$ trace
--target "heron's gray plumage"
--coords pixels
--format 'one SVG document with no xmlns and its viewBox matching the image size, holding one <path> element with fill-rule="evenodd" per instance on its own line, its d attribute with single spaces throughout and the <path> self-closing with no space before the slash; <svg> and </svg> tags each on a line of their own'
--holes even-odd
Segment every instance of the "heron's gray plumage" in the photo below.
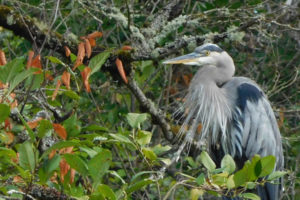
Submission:
<svg viewBox="0 0 300 200">
<path fill-rule="evenodd" d="M 196 48 L 194 52 L 189 54 L 165 61 L 164 64 L 177 64 L 182 63 L 188 65 L 202 66 L 194 76 L 189 87 L 183 106 L 179 109 L 185 112 L 185 119 L 178 135 L 184 137 L 182 146 L 193 142 L 200 146 L 205 143 L 210 147 L 212 155 L 215 156 L 221 152 L 224 154 L 229 154 L 242 166 L 245 161 L 252 158 L 256 154 L 263 156 L 272 155 L 276 156 L 276 170 L 283 169 L 283 158 L 281 138 L 275 117 L 269 102 L 266 96 L 258 85 L 253 81 L 244 77 L 233 77 L 235 70 L 234 62 L 230 56 L 218 46 L 214 44 L 206 44 Z M 265 187 L 258 188 L 258 193 L 262 199 L 278 199 L 279 195 L 279 185 L 274 185 L 270 184 Z M 201 133 L 197 133 L 197 127 L 201 122 L 202 126 Z"/>
</svg>

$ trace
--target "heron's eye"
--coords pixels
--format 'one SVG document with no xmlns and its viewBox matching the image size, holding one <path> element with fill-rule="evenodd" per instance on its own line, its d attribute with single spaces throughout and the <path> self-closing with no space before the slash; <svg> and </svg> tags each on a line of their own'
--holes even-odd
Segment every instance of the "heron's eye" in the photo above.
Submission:
<svg viewBox="0 0 300 200">
<path fill-rule="evenodd" d="M 207 56 L 211 55 L 210 54 L 210 51 L 206 51 L 205 54 Z"/>
</svg>

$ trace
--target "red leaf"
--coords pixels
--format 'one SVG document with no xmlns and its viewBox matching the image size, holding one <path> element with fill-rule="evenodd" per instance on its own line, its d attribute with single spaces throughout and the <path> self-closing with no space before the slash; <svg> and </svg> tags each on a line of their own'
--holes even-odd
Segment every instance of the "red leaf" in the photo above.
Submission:
<svg viewBox="0 0 300 200">
<path fill-rule="evenodd" d="M 78 47 L 77 58 L 74 66 L 73 69 L 74 70 L 81 64 L 82 64 L 85 54 L 85 46 L 83 42 L 79 43 Z"/>
<path fill-rule="evenodd" d="M 62 160 L 61 159 L 59 166 L 60 164 L 60 172 L 61 180 L 62 184 L 64 182 L 64 178 L 65 176 L 68 172 L 70 168 L 70 166 L 63 157 Z"/>
<path fill-rule="evenodd" d="M 42 119 L 40 116 L 38 119 L 31 121 L 27 122 L 27 123 L 31 130 L 32 129 L 33 129 L 37 127 L 38 126 L 38 122 L 42 120 Z"/>
<path fill-rule="evenodd" d="M 91 68 L 87 67 L 85 67 L 83 71 L 81 73 L 83 80 L 83 82 L 87 92 L 91 92 L 90 86 L 88 80 L 91 72 Z"/>
<path fill-rule="evenodd" d="M 54 131 L 63 139 L 66 140 L 67 136 L 67 133 L 65 129 L 62 125 L 54 123 L 53 124 Z"/>
<path fill-rule="evenodd" d="M 88 38 L 89 41 L 91 46 L 92 47 L 96 46 L 96 40 L 93 38 Z"/>
<path fill-rule="evenodd" d="M 124 72 L 124 68 L 122 62 L 118 57 L 115 62 L 117 66 L 117 68 L 121 77 L 122 77 L 123 81 L 127 84 L 128 82 L 125 71 Z"/>
<path fill-rule="evenodd" d="M 65 53 L 66 57 L 69 57 L 71 53 L 70 49 L 66 46 L 64 46 Z"/>
<path fill-rule="evenodd" d="M 49 153 L 48 158 L 50 161 L 56 154 L 56 150 L 55 149 L 53 150 Z"/>
<path fill-rule="evenodd" d="M 5 54 L 1 49 L 0 51 L 0 66 L 3 65 L 5 65 L 7 63 L 6 59 Z"/>
<path fill-rule="evenodd" d="M 35 68 L 42 69 L 41 61 L 41 57 L 42 56 L 38 55 L 32 60 L 31 66 Z M 43 72 L 40 70 L 34 73 L 35 74 L 39 74 Z"/>
<path fill-rule="evenodd" d="M 103 33 L 102 35 L 102 32 L 101 32 L 96 31 L 92 33 L 87 36 L 87 38 L 93 38 L 93 39 L 98 37 L 102 37 Z"/>
<path fill-rule="evenodd" d="M 87 57 L 88 58 L 90 58 L 92 52 L 91 45 L 88 39 L 85 39 L 85 49 Z"/>
<path fill-rule="evenodd" d="M 57 80 L 57 82 L 55 90 L 52 95 L 52 101 L 54 101 L 56 97 L 61 84 L 61 81 L 59 80 Z"/>
<path fill-rule="evenodd" d="M 76 170 L 72 168 L 71 167 L 70 174 L 70 184 L 72 184 L 74 182 Z"/>
<path fill-rule="evenodd" d="M 27 68 L 27 69 L 31 67 L 32 65 L 32 61 L 34 54 L 34 52 L 30 50 L 28 53 L 28 57 L 26 66 Z"/>
<path fill-rule="evenodd" d="M 66 71 L 64 71 L 61 78 L 63 83 L 67 88 L 68 89 L 70 89 L 70 73 Z"/>
<path fill-rule="evenodd" d="M 4 128 L 8 130 L 11 130 L 12 129 L 12 125 L 10 121 L 10 118 L 7 118 L 5 121 L 5 123 Z"/>
<path fill-rule="evenodd" d="M 134 48 L 130 47 L 132 46 L 126 45 L 122 47 L 122 50 L 132 50 Z"/>
</svg>

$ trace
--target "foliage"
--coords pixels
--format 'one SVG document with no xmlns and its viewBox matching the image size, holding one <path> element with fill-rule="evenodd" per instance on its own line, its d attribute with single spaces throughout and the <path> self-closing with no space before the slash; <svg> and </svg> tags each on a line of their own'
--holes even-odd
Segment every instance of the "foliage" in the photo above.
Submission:
<svg viewBox="0 0 300 200">
<path fill-rule="evenodd" d="M 245 3 L 241 1 L 188 1 L 183 5 L 182 14 L 166 22 L 158 31 L 154 25 L 148 25 L 161 15 L 157 15 L 170 1 L 145 2 L 137 1 L 74 1 L 61 0 L 57 10 L 57 1 L 44 1 L 33 0 L 23 1 L 2 1 L 2 3 L 33 19 L 42 30 L 56 32 L 66 39 L 79 42 L 75 53 L 65 46 L 65 57 L 56 49 L 28 41 L 15 35 L 15 33 L 0 27 L 0 46 L 5 54 L 7 61 L 0 56 L 0 196 L 22 198 L 22 193 L 11 193 L 12 190 L 22 191 L 26 194 L 33 194 L 32 189 L 34 185 L 52 188 L 76 199 L 188 199 L 197 199 L 201 196 L 237 196 L 249 199 L 260 199 L 249 190 L 269 182 L 278 183 L 281 176 L 291 180 L 291 184 L 286 183 L 285 196 L 300 195 L 299 168 L 300 145 L 299 140 L 299 62 L 299 27 L 295 11 L 292 7 L 283 8 L 281 3 L 252 0 Z M 287 171 L 274 171 L 275 160 L 273 156 L 261 157 L 256 155 L 239 170 L 231 155 L 224 155 L 219 167 L 205 150 L 197 156 L 186 153 L 163 174 L 160 170 L 163 166 L 170 164 L 172 159 L 172 145 L 163 136 L 155 121 L 136 100 L 127 88 L 129 72 L 134 72 L 134 78 L 146 96 L 157 106 L 163 108 L 172 124 L 171 114 L 180 102 L 193 74 L 198 69 L 181 67 L 175 68 L 162 66 L 154 48 L 164 47 L 177 40 L 187 40 L 196 35 L 202 36 L 207 41 L 211 41 L 215 35 L 227 33 L 227 38 L 218 43 L 231 54 L 235 61 L 237 74 L 250 77 L 262 85 L 273 103 L 283 137 Z M 246 30 L 237 29 L 249 19 L 258 19 L 256 25 Z M 143 34 L 153 36 L 145 42 L 144 49 L 135 49 Z M 182 51 L 190 52 L 196 45 L 197 40 L 192 40 Z M 136 52 L 145 52 L 153 56 L 145 59 Z M 136 59 L 130 60 L 128 55 L 135 55 Z M 8 22 L 13 23 L 12 17 L 8 16 Z M 97 46 L 106 50 L 98 52 Z"/>
</svg>

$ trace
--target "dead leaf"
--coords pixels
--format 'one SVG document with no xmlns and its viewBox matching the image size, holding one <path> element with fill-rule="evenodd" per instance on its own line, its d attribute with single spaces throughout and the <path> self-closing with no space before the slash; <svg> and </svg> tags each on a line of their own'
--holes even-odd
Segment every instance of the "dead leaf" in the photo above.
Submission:
<svg viewBox="0 0 300 200">
<path fill-rule="evenodd" d="M 72 168 L 71 167 L 70 176 L 70 184 L 72 184 L 74 182 L 76 170 Z"/>
<path fill-rule="evenodd" d="M 190 84 L 190 80 L 191 80 L 188 75 L 183 75 L 182 77 L 185 85 L 188 86 Z"/>
<path fill-rule="evenodd" d="M 52 95 L 52 101 L 54 101 L 58 93 L 59 87 L 60 89 L 61 82 L 58 78 L 55 90 Z"/>
<path fill-rule="evenodd" d="M 125 71 L 124 72 L 124 68 L 122 62 L 118 57 L 115 62 L 117 66 L 117 68 L 121 77 L 122 77 L 123 81 L 127 84 L 128 82 Z"/>
<path fill-rule="evenodd" d="M 38 122 L 42 120 L 43 118 L 40 117 L 35 120 L 27 122 L 27 123 L 31 130 L 32 129 L 33 129 L 37 127 L 38 126 Z"/>
<path fill-rule="evenodd" d="M 85 49 L 87 58 L 90 58 L 92 52 L 91 45 L 88 39 L 85 39 Z"/>
<path fill-rule="evenodd" d="M 197 133 L 200 134 L 202 129 L 202 124 L 200 122 L 197 128 Z"/>
<path fill-rule="evenodd" d="M 53 124 L 54 131 L 63 139 L 66 140 L 67 136 L 67 133 L 65 129 L 62 125 L 54 123 Z"/>
<path fill-rule="evenodd" d="M 70 76 L 71 76 L 69 72 L 65 71 L 64 71 L 61 78 L 63 83 L 67 88 L 68 89 L 70 89 Z"/>
<path fill-rule="evenodd" d="M 24 180 L 21 178 L 23 177 L 21 177 L 17 175 L 18 176 L 14 176 L 13 181 L 13 183 L 24 183 Z"/>
<path fill-rule="evenodd" d="M 87 67 L 85 67 L 83 71 L 81 73 L 83 81 L 85 87 L 87 92 L 91 92 L 91 91 L 90 87 L 89 82 L 88 80 L 91 72 L 91 68 Z"/>
<path fill-rule="evenodd" d="M 49 73 L 51 72 L 45 72 L 45 78 L 50 81 L 54 80 L 54 77 Z"/>
<path fill-rule="evenodd" d="M 95 39 L 94 38 L 102 37 L 103 33 L 102 35 L 102 32 L 100 32 L 96 31 L 92 33 L 87 36 L 88 39 L 91 38 Z"/>
<path fill-rule="evenodd" d="M 11 161 L 17 164 L 18 162 L 19 164 L 19 153 L 16 153 L 16 158 L 11 158 Z"/>
<path fill-rule="evenodd" d="M 28 70 L 32 65 L 32 61 L 34 54 L 34 52 L 30 50 L 28 53 L 28 57 L 26 66 Z"/>
<path fill-rule="evenodd" d="M 91 46 L 92 47 L 96 46 L 96 40 L 93 38 L 88 38 L 89 41 Z"/>
<path fill-rule="evenodd" d="M 50 161 L 56 154 L 56 150 L 55 149 L 53 150 L 49 153 L 48 158 Z"/>
<path fill-rule="evenodd" d="M 14 141 L 14 137 L 15 137 L 13 133 L 11 132 L 6 132 L 7 137 L 7 141 L 6 139 L 5 144 L 9 145 L 10 144 Z"/>
<path fill-rule="evenodd" d="M 11 130 L 12 129 L 12 125 L 10 121 L 10 118 L 7 118 L 5 121 L 4 129 L 5 128 L 7 130 Z"/>
<path fill-rule="evenodd" d="M 59 150 L 59 152 L 60 154 L 71 153 L 73 152 L 73 148 L 75 147 L 71 146 L 70 147 L 66 147 Z"/>
<path fill-rule="evenodd" d="M 78 66 L 82 64 L 85 54 L 85 46 L 83 42 L 80 42 L 78 46 L 77 58 L 75 62 L 75 64 L 72 70 L 75 70 Z"/>
<path fill-rule="evenodd" d="M 65 53 L 66 57 L 69 57 L 71 53 L 70 49 L 66 46 L 64 46 Z"/>
<path fill-rule="evenodd" d="M 132 46 L 126 45 L 122 47 L 122 50 L 132 50 L 134 48 L 130 47 Z"/>
<path fill-rule="evenodd" d="M 40 70 L 35 72 L 34 74 L 41 74 L 42 72 L 41 57 L 40 55 L 37 55 L 32 61 L 31 65 L 32 67 L 40 69 Z"/>
<path fill-rule="evenodd" d="M 5 54 L 1 49 L 0 52 L 0 66 L 5 65 L 7 63 L 6 59 Z"/>
<path fill-rule="evenodd" d="M 66 161 L 64 158 L 62 158 L 59 165 L 60 165 L 60 178 L 62 183 L 64 182 L 64 178 L 65 176 L 68 172 L 70 168 L 70 166 Z"/>
</svg>

